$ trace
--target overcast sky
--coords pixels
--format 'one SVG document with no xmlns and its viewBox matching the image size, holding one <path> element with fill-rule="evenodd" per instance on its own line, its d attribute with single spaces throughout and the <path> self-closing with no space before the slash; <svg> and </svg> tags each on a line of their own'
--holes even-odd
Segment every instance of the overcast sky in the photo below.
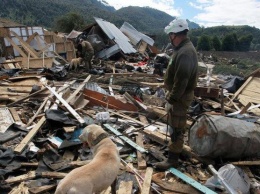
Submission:
<svg viewBox="0 0 260 194">
<path fill-rule="evenodd" d="M 260 0 L 106 0 L 109 4 L 119 10 L 121 7 L 134 6 L 138 6 L 143 7 L 147 6 L 153 8 L 163 11 L 173 16 L 175 16 L 188 19 L 206 27 L 212 26 L 225 25 L 247 25 L 256 27 L 260 29 Z"/>
</svg>

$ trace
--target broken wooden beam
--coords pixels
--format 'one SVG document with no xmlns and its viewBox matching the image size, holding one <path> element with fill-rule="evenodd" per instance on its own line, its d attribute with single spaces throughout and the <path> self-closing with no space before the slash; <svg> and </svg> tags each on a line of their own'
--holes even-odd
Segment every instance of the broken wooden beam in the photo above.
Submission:
<svg viewBox="0 0 260 194">
<path fill-rule="evenodd" d="M 121 181 L 119 187 L 117 194 L 131 194 L 132 192 L 133 182 L 131 181 Z"/>
<path fill-rule="evenodd" d="M 86 83 L 90 80 L 91 76 L 90 74 L 79 86 L 73 93 L 74 94 L 70 95 L 70 96 L 67 100 L 66 99 L 67 103 L 71 104 L 69 103 L 73 100 L 71 99 L 74 99 L 81 90 L 85 87 Z"/>
<path fill-rule="evenodd" d="M 67 101 L 69 100 L 66 101 L 56 92 L 50 87 L 48 86 L 44 86 L 47 88 L 52 92 L 50 93 L 53 93 L 60 101 L 73 116 L 78 120 L 80 124 L 84 124 L 85 122 L 83 118 L 71 107 Z"/>
<path fill-rule="evenodd" d="M 48 191 L 55 189 L 56 185 L 57 186 L 56 184 L 51 184 L 53 185 L 46 185 L 38 187 L 29 188 L 30 193 L 34 194 L 47 193 L 48 193 Z"/>
<path fill-rule="evenodd" d="M 141 194 L 149 194 L 150 192 L 151 183 L 152 179 L 153 169 L 154 168 L 148 167 L 146 170 L 145 176 L 142 189 Z"/>
<path fill-rule="evenodd" d="M 260 165 L 260 161 L 259 160 L 257 161 L 244 161 L 232 162 L 233 165 L 242 166 L 256 166 Z"/>
<path fill-rule="evenodd" d="M 48 89 L 46 88 L 44 88 L 31 94 L 27 96 L 16 101 L 6 105 L 8 106 L 9 107 L 10 107 L 27 99 L 34 96 L 39 94 Z"/>
<path fill-rule="evenodd" d="M 146 162 L 143 157 L 141 152 L 137 151 L 137 156 L 138 168 L 139 170 L 146 169 L 147 165 L 146 166 Z M 144 147 L 143 140 L 143 135 L 142 133 L 138 133 L 138 135 L 136 137 L 136 142 L 139 146 Z"/>
<path fill-rule="evenodd" d="M 30 125 L 42 110 L 48 100 L 48 98 L 45 98 L 45 99 L 34 115 L 28 122 L 26 125 L 26 127 L 30 126 Z"/>
<path fill-rule="evenodd" d="M 15 147 L 14 152 L 19 153 L 17 154 L 21 154 L 23 150 L 24 150 L 27 145 L 32 139 L 41 128 L 44 123 L 45 123 L 46 119 L 44 116 L 40 119 L 40 120 L 30 131 L 19 144 Z"/>
<path fill-rule="evenodd" d="M 33 179 L 37 177 L 50 178 L 60 178 L 60 179 L 65 177 L 67 174 L 68 173 L 52 172 L 46 172 L 36 173 L 36 171 L 31 171 L 26 174 L 22 175 L 9 178 L 5 180 L 6 183 L 11 184 L 24 181 Z"/>
</svg>

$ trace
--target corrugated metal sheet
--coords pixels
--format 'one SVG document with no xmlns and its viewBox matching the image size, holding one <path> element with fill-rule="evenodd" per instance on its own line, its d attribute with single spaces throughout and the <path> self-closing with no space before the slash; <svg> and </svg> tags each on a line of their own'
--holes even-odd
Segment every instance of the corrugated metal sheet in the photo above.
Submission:
<svg viewBox="0 0 260 194">
<path fill-rule="evenodd" d="M 82 32 L 77 31 L 73 30 L 72 30 L 69 35 L 66 36 L 67 38 L 72 39 L 77 38 L 78 35 L 82 33 Z"/>
<path fill-rule="evenodd" d="M 115 25 L 100 18 L 94 18 L 97 23 L 108 37 L 110 38 L 108 39 L 114 40 L 121 50 L 126 54 L 135 53 L 137 52 L 129 42 L 131 41 L 115 26 Z"/>
<path fill-rule="evenodd" d="M 141 40 L 142 40 L 151 46 L 153 46 L 154 42 L 154 40 L 148 36 L 138 31 L 130 24 L 126 22 L 123 22 L 125 23 L 121 26 L 120 30 L 129 37 L 134 45 L 137 45 L 140 41 Z"/>
<path fill-rule="evenodd" d="M 97 55 L 98 58 L 105 59 L 110 57 L 115 54 L 119 52 L 120 50 L 119 46 L 116 44 L 111 47 L 107 49 L 105 49 L 99 52 Z"/>
</svg>

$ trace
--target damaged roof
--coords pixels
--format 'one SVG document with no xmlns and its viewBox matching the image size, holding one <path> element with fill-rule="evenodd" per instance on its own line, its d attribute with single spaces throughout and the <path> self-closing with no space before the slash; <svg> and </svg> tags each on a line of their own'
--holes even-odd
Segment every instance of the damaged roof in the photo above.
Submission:
<svg viewBox="0 0 260 194">
<path fill-rule="evenodd" d="M 130 42 L 129 38 L 124 35 L 115 25 L 100 18 L 98 18 L 94 17 L 94 18 L 97 23 L 108 37 L 110 38 L 108 39 L 115 41 L 119 48 L 126 54 L 135 53 L 137 52 L 134 48 L 129 42 Z"/>
<path fill-rule="evenodd" d="M 121 26 L 120 30 L 129 37 L 134 45 L 138 44 L 141 40 L 142 40 L 151 46 L 153 46 L 154 42 L 154 40 L 148 36 L 136 30 L 132 25 L 127 22 L 123 22 L 125 23 Z"/>
</svg>

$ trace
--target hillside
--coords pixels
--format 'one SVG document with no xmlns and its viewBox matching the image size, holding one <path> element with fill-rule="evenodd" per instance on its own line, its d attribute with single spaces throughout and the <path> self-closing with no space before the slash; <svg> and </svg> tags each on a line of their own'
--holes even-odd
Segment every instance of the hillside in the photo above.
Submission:
<svg viewBox="0 0 260 194">
<path fill-rule="evenodd" d="M 205 35 L 210 37 L 217 36 L 220 40 L 224 40 L 222 39 L 229 34 L 235 34 L 238 40 L 243 36 L 252 35 L 253 39 L 250 46 L 251 50 L 260 50 L 260 29 L 254 27 L 246 26 L 248 25 L 244 25 L 240 26 L 220 26 L 204 28 L 200 28 L 191 30 L 190 35 L 190 36 L 193 40 L 196 39 L 197 39 L 203 35 Z"/>
<path fill-rule="evenodd" d="M 136 27 L 136 29 L 147 33 L 154 33 L 159 31 L 163 31 L 163 29 L 170 21 L 175 18 L 161 11 L 147 7 L 134 7 L 130 6 L 116 11 L 115 9 L 107 4 L 105 0 L 73 0 L 73 4 L 71 0 L 38 0 L 37 2 L 34 0 L 2 0 L 0 7 L 0 17 L 7 18 L 22 24 L 29 25 L 38 25 L 42 26 L 46 28 L 50 28 L 54 27 L 56 19 L 69 13 L 70 12 L 74 12 L 82 16 L 87 26 L 94 21 L 93 17 L 99 17 L 113 23 L 119 27 L 126 21 L 130 23 Z M 190 22 L 192 28 L 198 28 L 199 25 Z"/>
<path fill-rule="evenodd" d="M 55 19 L 66 14 L 70 12 L 75 12 L 84 17 L 86 24 L 94 21 L 93 16 L 107 18 L 111 18 L 115 17 L 114 13 L 115 9 L 113 7 L 104 5 L 103 3 L 96 0 L 73 0 L 73 4 L 71 0 L 37 0 L 39 1 L 31 0 L 2 0 L 0 7 L 1 12 L 0 13 L 0 17 L 7 18 L 22 24 L 29 25 L 39 25 L 44 27 L 49 28 L 53 27 Z"/>
<path fill-rule="evenodd" d="M 115 8 L 111 6 L 104 0 L 37 0 L 39 1 L 31 0 L 2 0 L 0 7 L 0 17 L 7 18 L 22 24 L 32 26 L 43 26 L 43 27 L 51 30 L 55 30 L 57 18 L 66 17 L 68 13 L 74 13 L 82 17 L 83 23 L 78 30 L 94 22 L 93 17 L 97 17 L 102 18 L 114 24 L 119 28 L 126 21 L 133 25 L 137 30 L 148 34 L 152 34 L 156 36 L 156 46 L 163 47 L 168 43 L 168 39 L 163 30 L 168 23 L 175 18 L 161 11 L 152 8 L 131 6 L 115 10 Z M 260 50 L 260 29 L 248 26 L 222 26 L 206 28 L 202 28 L 196 23 L 188 21 L 190 29 L 190 35 L 194 44 L 197 45 L 193 40 L 197 41 L 202 35 L 206 35 L 212 38 L 215 34 L 220 40 L 226 35 L 231 33 L 235 33 L 238 39 L 242 36 L 250 34 L 253 36 L 252 47 L 251 45 L 252 50 Z M 59 31 L 65 28 L 60 28 Z M 67 32 L 73 29 L 68 29 Z"/>
</svg>

